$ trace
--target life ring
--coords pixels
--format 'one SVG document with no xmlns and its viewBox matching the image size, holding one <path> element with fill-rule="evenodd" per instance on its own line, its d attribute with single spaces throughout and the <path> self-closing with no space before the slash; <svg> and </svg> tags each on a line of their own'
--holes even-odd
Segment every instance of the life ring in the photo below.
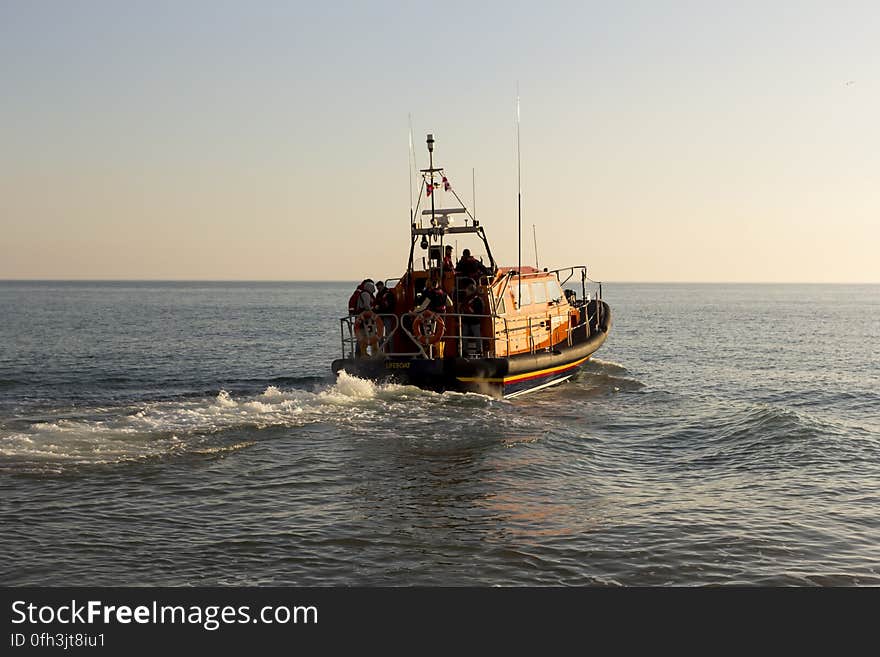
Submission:
<svg viewBox="0 0 880 657">
<path fill-rule="evenodd" d="M 413 332 L 418 342 L 425 346 L 437 343 L 442 337 L 445 331 L 445 323 L 442 317 L 428 309 L 416 316 L 413 326 Z M 433 326 L 433 331 L 428 327 Z"/>
<path fill-rule="evenodd" d="M 377 347 L 380 341 L 384 336 L 384 322 L 373 311 L 367 310 L 359 314 L 355 321 L 354 328 L 358 343 L 360 347 L 370 346 Z"/>
</svg>

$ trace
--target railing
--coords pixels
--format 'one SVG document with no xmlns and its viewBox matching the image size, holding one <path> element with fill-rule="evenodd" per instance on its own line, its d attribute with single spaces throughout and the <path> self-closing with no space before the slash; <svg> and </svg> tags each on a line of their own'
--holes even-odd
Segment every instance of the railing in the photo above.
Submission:
<svg viewBox="0 0 880 657">
<path fill-rule="evenodd" d="M 348 358 L 355 358 L 360 356 L 361 348 L 355 328 L 355 323 L 357 319 L 358 315 L 353 315 L 340 318 L 340 333 L 343 357 Z M 383 338 L 377 342 L 377 351 L 383 351 L 387 345 L 391 343 L 393 337 L 401 326 L 399 316 L 392 314 L 385 314 L 373 313 L 378 320 L 383 322 Z M 389 319 L 393 322 L 393 326 L 389 331 L 385 324 L 385 319 Z M 416 355 L 420 352 L 416 351 L 408 354 L 396 354 L 399 355 Z"/>
<path fill-rule="evenodd" d="M 475 350 L 487 357 L 494 357 L 496 351 L 492 344 L 497 340 L 510 340 L 507 336 L 509 332 L 506 318 L 496 315 L 481 315 L 461 313 L 437 313 L 447 326 L 450 319 L 456 319 L 457 333 L 442 335 L 437 342 L 447 342 L 456 339 L 458 355 L 465 358 L 467 346 L 477 342 L 479 349 Z M 409 324 L 411 328 L 415 320 L 421 313 L 408 312 L 399 316 L 392 314 L 374 314 L 379 319 L 393 318 L 394 325 L 389 332 L 386 328 L 383 338 L 378 342 L 375 356 L 380 352 L 385 355 L 394 356 L 433 358 L 438 350 L 435 344 L 424 344 L 402 320 L 406 317 L 413 319 Z M 354 325 L 358 316 L 348 316 L 340 318 L 340 333 L 343 357 L 354 358 L 361 356 L 360 344 Z M 464 319 L 491 320 L 494 329 L 499 323 L 504 326 L 500 332 L 495 330 L 493 335 L 463 335 Z M 394 336 L 402 332 L 416 349 L 412 351 L 394 351 L 388 347 L 395 344 Z"/>
<path fill-rule="evenodd" d="M 580 272 L 580 276 L 582 287 L 581 298 L 589 301 L 590 299 L 586 283 L 589 281 L 597 286 L 597 290 L 594 298 L 602 300 L 602 282 L 593 280 L 587 277 L 586 272 L 586 266 L 582 265 L 576 266 L 551 270 L 547 273 L 555 274 L 559 282 L 561 289 L 573 278 L 576 272 Z M 563 278 L 566 273 L 567 275 Z"/>
<path fill-rule="evenodd" d="M 547 348 L 553 348 L 556 334 L 551 316 L 538 320 L 534 317 L 510 318 L 496 314 L 481 315 L 462 313 L 438 313 L 448 327 L 451 320 L 455 320 L 456 331 L 442 335 L 436 342 L 445 344 L 442 348 L 428 342 L 424 342 L 411 330 L 419 313 L 411 311 L 401 315 L 373 313 L 377 320 L 383 322 L 384 329 L 382 338 L 372 350 L 374 356 L 381 355 L 433 359 L 451 346 L 454 340 L 458 356 L 463 357 L 473 356 L 475 351 L 485 357 L 510 354 L 512 342 L 520 345 L 525 341 L 531 354 L 543 349 L 536 341 L 536 322 L 541 329 L 546 328 L 546 335 L 550 343 Z M 568 346 L 573 346 L 575 333 L 582 328 L 589 337 L 599 331 L 603 321 L 602 282 L 589 281 L 598 285 L 596 296 L 585 293 L 583 297 L 570 302 L 570 308 L 577 311 L 582 321 L 572 324 L 570 313 L 565 315 L 567 322 L 565 341 Z M 355 327 L 357 316 L 340 317 L 340 334 L 343 357 L 354 358 L 364 356 L 366 351 L 359 342 Z M 477 320 L 481 323 L 490 319 L 492 328 L 489 335 L 464 335 L 463 329 L 466 319 Z M 582 282 L 586 283 L 585 268 L 575 267 L 564 270 L 557 270 L 551 273 L 570 271 L 569 280 L 577 269 L 584 270 Z M 596 301 L 594 311 L 589 315 L 587 311 L 592 300 Z M 412 350 L 393 350 L 403 345 L 412 345 Z M 522 353 L 518 346 L 515 353 Z M 560 278 L 560 287 L 565 283 Z M 405 340 L 396 339 L 403 335 Z"/>
<path fill-rule="evenodd" d="M 448 345 L 451 340 L 456 340 L 458 356 L 462 357 L 473 356 L 475 351 L 485 357 L 495 357 L 497 353 L 510 354 L 512 342 L 520 343 L 524 339 L 528 342 L 529 352 L 533 354 L 540 350 L 535 341 L 536 328 L 534 317 L 524 318 L 521 326 L 511 326 L 507 318 L 499 315 L 480 315 L 460 313 L 443 313 L 438 315 L 448 325 L 450 319 L 456 319 L 457 332 L 444 334 L 438 341 Z M 392 356 L 434 358 L 439 350 L 435 344 L 425 343 L 402 321 L 403 316 L 411 318 L 410 327 L 419 313 L 409 312 L 399 316 L 392 314 L 375 314 L 379 320 L 389 319 L 393 325 L 390 330 L 386 328 L 372 355 L 382 354 Z M 595 313 L 587 314 L 588 301 L 582 299 L 572 306 L 584 320 L 577 323 L 567 322 L 565 342 L 569 346 L 574 345 L 574 333 L 583 328 L 589 336 L 600 330 L 602 305 L 597 298 Z M 348 358 L 361 357 L 361 348 L 354 326 L 357 316 L 340 317 L 342 354 Z M 493 328 L 492 335 L 467 335 L 463 334 L 464 319 L 478 320 L 481 324 L 484 320 L 491 320 Z M 400 331 L 415 350 L 406 351 L 394 350 L 389 347 L 395 344 L 395 337 Z M 541 320 L 539 327 L 547 321 L 547 334 L 552 346 L 554 331 L 551 320 Z M 479 347 L 473 350 L 474 342 Z M 519 336 L 523 331 L 526 336 Z"/>
</svg>

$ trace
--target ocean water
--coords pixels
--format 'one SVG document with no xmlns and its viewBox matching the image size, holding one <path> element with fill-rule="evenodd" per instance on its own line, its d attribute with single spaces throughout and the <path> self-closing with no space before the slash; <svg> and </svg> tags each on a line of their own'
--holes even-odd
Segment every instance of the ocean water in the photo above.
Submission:
<svg viewBox="0 0 880 657">
<path fill-rule="evenodd" d="M 616 319 L 607 343 L 574 381 L 508 402 L 470 394 L 438 394 L 329 374 L 330 361 L 340 352 L 339 321 L 353 285 L 337 283 L 52 283 L 0 282 L 0 584 L 16 585 L 880 585 L 880 286 L 605 284 L 604 292 Z"/>
</svg>

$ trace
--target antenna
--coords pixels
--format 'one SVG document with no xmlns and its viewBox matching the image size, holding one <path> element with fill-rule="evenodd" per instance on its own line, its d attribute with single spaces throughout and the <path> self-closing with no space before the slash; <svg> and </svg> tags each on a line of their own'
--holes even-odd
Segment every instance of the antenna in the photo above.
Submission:
<svg viewBox="0 0 880 657">
<path fill-rule="evenodd" d="M 472 198 L 473 218 L 476 223 L 476 211 L 475 188 L 475 168 L 472 168 Z"/>
<path fill-rule="evenodd" d="M 517 205 L 518 217 L 518 303 L 520 303 L 521 298 L 521 262 L 522 258 L 521 221 L 521 169 L 520 146 L 520 108 L 519 85 L 517 81 L 516 110 L 516 132 L 517 154 L 517 171 L 518 193 Z"/>
<path fill-rule="evenodd" d="M 412 121 L 411 114 L 408 114 L 409 130 L 408 140 L 409 142 L 408 168 L 409 178 L 410 213 L 410 225 L 414 222 L 413 196 L 412 187 L 412 175 L 414 158 L 414 154 L 412 134 Z"/>
</svg>

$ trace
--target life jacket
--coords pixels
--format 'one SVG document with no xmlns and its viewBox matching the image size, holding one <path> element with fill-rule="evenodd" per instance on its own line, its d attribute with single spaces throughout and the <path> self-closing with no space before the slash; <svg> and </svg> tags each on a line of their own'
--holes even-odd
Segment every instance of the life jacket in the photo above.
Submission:
<svg viewBox="0 0 880 657">
<path fill-rule="evenodd" d="M 358 314 L 364 311 L 372 310 L 375 304 L 375 296 L 364 288 L 360 293 L 355 302 L 355 314 Z M 363 296 L 365 294 L 369 297 L 365 302 Z"/>
<path fill-rule="evenodd" d="M 348 304 L 348 309 L 349 315 L 354 315 L 358 313 L 358 301 L 363 291 L 362 285 L 358 285 L 356 289 L 352 294 L 349 299 Z"/>
<path fill-rule="evenodd" d="M 447 310 L 446 303 L 447 305 L 447 296 L 445 292 L 435 288 L 426 290 L 425 294 L 430 300 L 429 309 L 436 313 L 445 313 Z"/>
</svg>

